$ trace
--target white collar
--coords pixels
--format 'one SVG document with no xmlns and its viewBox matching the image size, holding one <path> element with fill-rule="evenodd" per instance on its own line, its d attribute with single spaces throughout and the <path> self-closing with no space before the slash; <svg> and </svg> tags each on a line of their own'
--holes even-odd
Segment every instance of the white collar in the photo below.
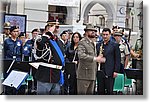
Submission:
<svg viewBox="0 0 150 102">
<path fill-rule="evenodd" d="M 63 43 L 64 45 L 65 43 L 65 41 L 60 38 L 60 39 Z"/>
</svg>

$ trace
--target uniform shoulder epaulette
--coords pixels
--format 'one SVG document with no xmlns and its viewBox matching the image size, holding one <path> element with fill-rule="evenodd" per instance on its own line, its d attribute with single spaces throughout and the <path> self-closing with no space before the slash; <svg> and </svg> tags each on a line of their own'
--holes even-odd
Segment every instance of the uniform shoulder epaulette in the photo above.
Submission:
<svg viewBox="0 0 150 102">
<path fill-rule="evenodd" d="M 81 41 L 81 42 L 85 40 L 83 37 L 80 41 Z"/>
<path fill-rule="evenodd" d="M 123 38 L 121 41 L 123 45 L 126 45 L 127 44 Z"/>
</svg>

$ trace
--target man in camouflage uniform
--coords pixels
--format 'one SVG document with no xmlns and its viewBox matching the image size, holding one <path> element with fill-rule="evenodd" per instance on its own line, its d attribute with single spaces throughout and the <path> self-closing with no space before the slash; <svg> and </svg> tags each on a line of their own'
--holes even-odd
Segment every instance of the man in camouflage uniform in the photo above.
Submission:
<svg viewBox="0 0 150 102">
<path fill-rule="evenodd" d="M 126 44 L 124 39 L 122 38 L 122 34 L 119 32 L 115 32 L 114 35 L 114 37 L 116 41 L 119 45 L 119 47 L 121 54 L 121 64 L 122 70 L 120 71 L 124 73 L 124 70 L 123 69 L 127 68 L 128 63 L 129 59 L 129 56 L 130 52 L 129 52 L 127 44 Z"/>
<path fill-rule="evenodd" d="M 143 35 L 141 34 L 139 39 L 137 39 L 135 45 L 132 49 L 133 49 L 134 53 L 132 53 L 132 58 L 133 56 L 132 62 L 132 64 L 133 62 L 132 67 L 138 69 L 142 69 L 143 71 Z M 136 90 L 137 88 L 136 92 L 137 90 L 136 94 L 142 95 L 143 93 L 143 80 L 137 80 L 136 85 L 137 85 L 136 88 L 137 86 Z"/>
</svg>

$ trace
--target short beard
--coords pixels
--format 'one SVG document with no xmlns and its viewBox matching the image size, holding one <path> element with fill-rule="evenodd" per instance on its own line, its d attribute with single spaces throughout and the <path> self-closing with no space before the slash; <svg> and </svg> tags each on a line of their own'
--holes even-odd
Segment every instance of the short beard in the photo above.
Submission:
<svg viewBox="0 0 150 102">
<path fill-rule="evenodd" d="M 97 36 L 93 35 L 88 35 L 89 38 L 95 38 Z"/>
</svg>

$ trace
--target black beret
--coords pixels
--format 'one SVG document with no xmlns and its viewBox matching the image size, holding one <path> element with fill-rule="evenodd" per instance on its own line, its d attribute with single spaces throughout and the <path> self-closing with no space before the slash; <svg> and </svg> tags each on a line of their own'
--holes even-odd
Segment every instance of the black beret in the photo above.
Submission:
<svg viewBox="0 0 150 102">
<path fill-rule="evenodd" d="M 21 32 L 18 37 L 25 36 L 25 33 L 23 32 Z"/>
<path fill-rule="evenodd" d="M 62 36 L 63 34 L 67 34 L 67 32 L 69 31 L 65 30 L 59 35 Z"/>
<path fill-rule="evenodd" d="M 36 29 L 33 29 L 31 33 L 35 32 L 39 32 L 39 29 L 35 28 Z"/>
<path fill-rule="evenodd" d="M 10 28 L 10 32 L 11 32 L 16 29 L 19 29 L 19 26 L 11 26 Z"/>
</svg>

